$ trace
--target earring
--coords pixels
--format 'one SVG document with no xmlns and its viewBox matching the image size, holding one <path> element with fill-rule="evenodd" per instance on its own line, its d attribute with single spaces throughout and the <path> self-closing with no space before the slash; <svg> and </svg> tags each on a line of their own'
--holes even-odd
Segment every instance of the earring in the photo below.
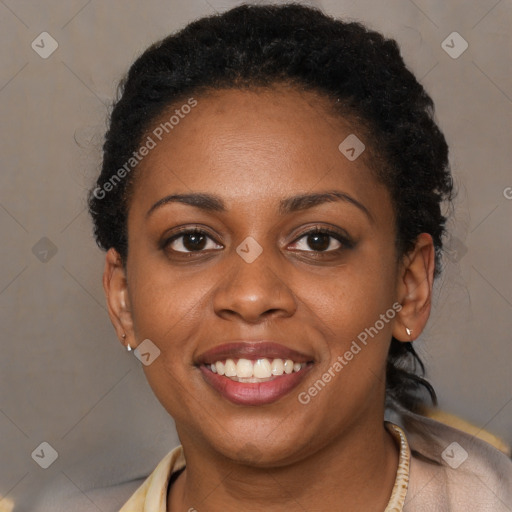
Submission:
<svg viewBox="0 0 512 512">
<path fill-rule="evenodd" d="M 412 332 L 412 330 L 406 327 L 405 329 L 408 336 L 410 336 Z"/>
<path fill-rule="evenodd" d="M 127 349 L 127 351 L 131 351 L 132 349 L 129 343 L 128 343 L 126 347 Z M 124 340 L 126 339 L 126 335 L 124 332 L 121 337 L 122 337 L 123 341 Z"/>
</svg>

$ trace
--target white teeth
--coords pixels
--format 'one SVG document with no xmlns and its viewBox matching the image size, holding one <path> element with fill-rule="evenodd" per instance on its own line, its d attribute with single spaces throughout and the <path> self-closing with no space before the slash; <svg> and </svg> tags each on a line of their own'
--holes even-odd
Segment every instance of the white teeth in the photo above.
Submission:
<svg viewBox="0 0 512 512">
<path fill-rule="evenodd" d="M 293 371 L 294 364 L 293 361 L 288 359 L 284 363 L 284 372 L 287 374 L 291 374 Z"/>
<path fill-rule="evenodd" d="M 225 374 L 226 377 L 236 377 L 237 375 L 235 362 L 231 359 L 227 359 L 224 366 Z"/>
<path fill-rule="evenodd" d="M 253 376 L 253 364 L 251 360 L 240 358 L 242 359 L 239 359 L 236 365 L 236 376 L 242 378 L 248 378 Z"/>
<path fill-rule="evenodd" d="M 223 362 L 219 361 L 215 363 L 216 371 L 219 375 L 224 375 L 225 373 L 225 367 Z"/>
<path fill-rule="evenodd" d="M 271 371 L 272 375 L 282 375 L 284 372 L 284 364 L 282 360 L 283 359 L 273 359 L 271 367 Z"/>
<path fill-rule="evenodd" d="M 253 372 L 253 376 L 257 378 L 267 378 L 272 376 L 271 368 L 271 364 L 268 359 L 259 359 L 254 363 Z"/>
<path fill-rule="evenodd" d="M 225 361 L 218 361 L 208 365 L 212 372 L 231 378 L 236 381 L 249 382 L 258 382 L 258 379 L 266 380 L 270 380 L 275 376 L 297 372 L 306 367 L 307 363 L 298 363 L 289 359 L 285 360 L 278 358 L 271 360 L 266 358 L 262 358 L 255 360 L 241 358 L 237 360 L 229 359 Z"/>
</svg>

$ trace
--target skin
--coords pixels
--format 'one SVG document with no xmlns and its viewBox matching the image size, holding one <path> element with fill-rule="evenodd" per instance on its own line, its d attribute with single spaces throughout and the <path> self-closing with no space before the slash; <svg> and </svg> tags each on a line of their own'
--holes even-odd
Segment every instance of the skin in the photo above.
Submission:
<svg viewBox="0 0 512 512">
<path fill-rule="evenodd" d="M 392 492 L 398 460 L 398 448 L 384 427 L 385 363 L 391 337 L 408 342 L 420 335 L 429 315 L 434 265 L 434 248 L 430 235 L 420 234 L 413 250 L 399 257 L 395 248 L 395 217 L 388 189 L 379 183 L 369 168 L 371 140 L 364 140 L 367 150 L 352 163 L 337 148 L 351 132 L 365 139 L 358 127 L 330 114 L 328 100 L 318 95 L 277 86 L 269 90 L 224 90 L 197 97 L 198 105 L 139 163 L 128 215 L 128 256 L 125 266 L 114 249 L 108 250 L 103 281 L 110 315 L 120 339 L 134 347 L 148 337 L 162 352 L 151 365 L 142 367 L 156 396 L 174 419 L 188 465 L 169 491 L 168 510 L 249 511 L 289 509 L 315 511 L 340 510 L 355 511 L 384 510 Z M 206 384 L 194 362 L 198 355 L 227 341 L 271 339 L 310 355 L 315 364 L 300 386 L 275 403 L 255 407 L 234 405 Z M 376 322 L 397 301 L 403 309 L 305 406 L 297 400 L 298 392 L 305 391 L 345 353 L 359 333 Z M 292 195 L 339 190 L 364 205 L 368 214 L 348 201 L 332 201 L 283 215 L 278 210 L 279 201 Z M 173 201 L 146 214 L 156 202 L 170 194 L 194 192 L 216 194 L 225 202 L 225 212 L 204 211 L 194 206 Z M 192 228 L 198 223 L 209 233 L 202 252 L 187 255 L 183 237 L 162 248 L 158 245 L 183 225 Z M 353 243 L 351 248 L 333 238 L 324 239 L 328 252 L 319 251 L 320 243 L 302 234 L 315 225 L 345 230 Z M 255 239 L 264 251 L 253 263 L 246 263 L 235 250 L 248 235 Z"/>
</svg>

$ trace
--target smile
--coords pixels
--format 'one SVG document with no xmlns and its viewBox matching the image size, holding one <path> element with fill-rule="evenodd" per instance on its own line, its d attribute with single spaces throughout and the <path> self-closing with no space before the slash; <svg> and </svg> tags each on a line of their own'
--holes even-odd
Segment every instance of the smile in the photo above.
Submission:
<svg viewBox="0 0 512 512">
<path fill-rule="evenodd" d="M 230 343 L 218 346 L 202 354 L 196 361 L 196 365 L 200 370 L 202 376 L 206 383 L 222 397 L 233 403 L 240 405 L 253 406 L 270 404 L 280 399 L 289 393 L 301 383 L 313 366 L 314 362 L 313 357 L 296 351 L 275 342 L 262 341 L 260 342 L 242 342 Z"/>
</svg>

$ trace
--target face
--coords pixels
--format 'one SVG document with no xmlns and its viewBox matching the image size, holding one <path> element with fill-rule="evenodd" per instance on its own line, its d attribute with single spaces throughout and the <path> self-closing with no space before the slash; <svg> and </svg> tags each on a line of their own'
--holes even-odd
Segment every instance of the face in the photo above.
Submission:
<svg viewBox="0 0 512 512">
<path fill-rule="evenodd" d="M 388 189 L 377 181 L 368 166 L 370 144 L 356 126 L 329 114 L 327 100 L 310 93 L 277 89 L 254 91 L 223 90 L 196 97 L 197 105 L 162 139 L 139 164 L 129 207 L 125 295 L 116 318 L 134 346 L 148 338 L 161 352 L 144 370 L 149 384 L 164 407 L 175 420 L 182 444 L 192 440 L 196 447 L 234 459 L 276 465 L 299 459 L 325 446 L 356 425 L 376 419 L 382 424 L 386 354 L 397 322 L 396 304 L 403 299 L 403 269 L 396 254 L 394 213 Z M 367 150 L 351 162 L 337 147 L 351 133 L 364 141 Z M 212 372 L 211 365 L 219 361 L 226 372 L 242 358 L 237 369 L 240 381 Z M 276 360 L 298 363 L 289 375 Z M 244 383 L 244 373 L 268 376 Z M 188 195 L 176 201 L 169 196 Z"/>
</svg>

